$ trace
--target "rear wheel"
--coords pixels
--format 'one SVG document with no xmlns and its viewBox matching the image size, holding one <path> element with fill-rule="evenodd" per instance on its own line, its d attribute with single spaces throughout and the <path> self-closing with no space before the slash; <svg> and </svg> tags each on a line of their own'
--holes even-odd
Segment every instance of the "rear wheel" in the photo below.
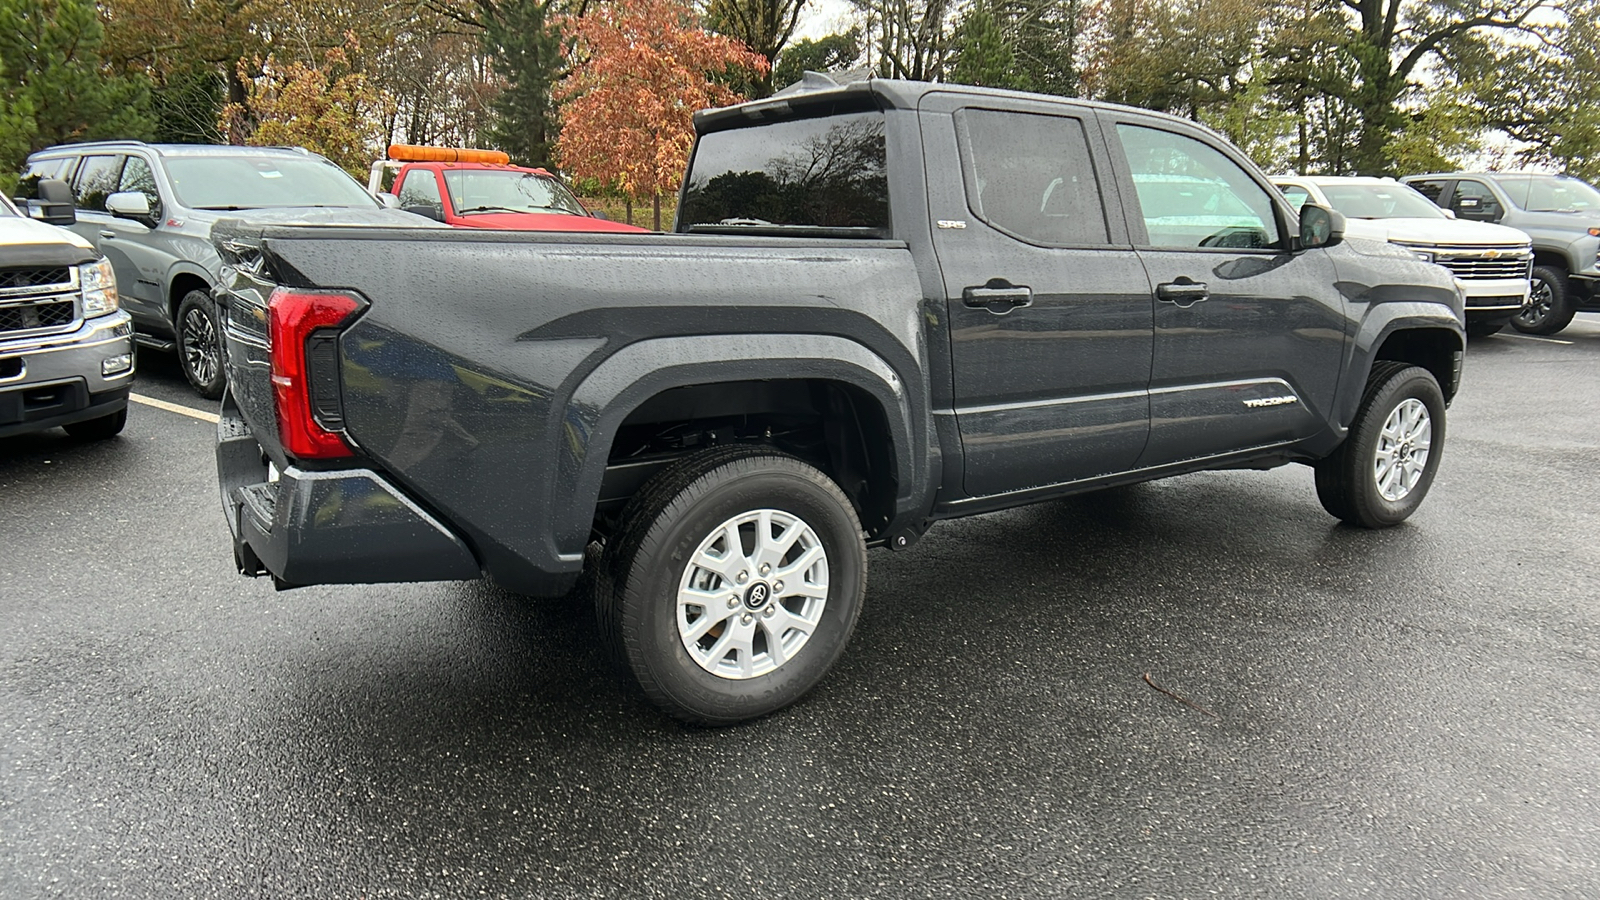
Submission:
<svg viewBox="0 0 1600 900">
<path fill-rule="evenodd" d="M 819 682 L 843 652 L 857 621 L 864 595 L 866 556 L 860 525 L 851 503 L 827 475 L 795 458 L 759 448 L 725 448 L 694 457 L 657 477 L 631 501 L 617 533 L 606 543 L 602 577 L 595 579 L 597 611 L 602 632 L 614 655 L 631 671 L 649 699 L 674 717 L 696 724 L 725 725 L 767 714 L 797 701 Z"/>
<path fill-rule="evenodd" d="M 1345 441 L 1333 455 L 1315 464 L 1317 495 L 1327 511 L 1348 524 L 1370 528 L 1388 527 L 1397 524 L 1412 514 L 1426 496 L 1439 465 L 1445 433 L 1445 409 L 1442 393 L 1433 375 L 1425 369 L 1400 362 L 1382 361 L 1374 364 L 1356 418 Z"/>
<path fill-rule="evenodd" d="M 1510 321 L 1518 331 L 1531 334 L 1546 335 L 1558 333 L 1569 324 L 1575 313 L 1575 306 L 1568 285 L 1567 272 L 1558 266 L 1536 266 L 1532 269 L 1530 304 Z"/>
<path fill-rule="evenodd" d="M 63 428 L 69 436 L 84 440 L 105 440 L 114 437 L 124 429 L 127 418 L 127 409 L 125 408 L 114 413 L 85 421 L 64 425 Z"/>
<path fill-rule="evenodd" d="M 221 351 L 220 332 L 212 300 L 205 291 L 195 290 L 185 295 L 179 305 L 174 323 L 175 327 L 180 365 L 187 380 L 199 395 L 208 399 L 220 399 L 225 382 Z"/>
</svg>

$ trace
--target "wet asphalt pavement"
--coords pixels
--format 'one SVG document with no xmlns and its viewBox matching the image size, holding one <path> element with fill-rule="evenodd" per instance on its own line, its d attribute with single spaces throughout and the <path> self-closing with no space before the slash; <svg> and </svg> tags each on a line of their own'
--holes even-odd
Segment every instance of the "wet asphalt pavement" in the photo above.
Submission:
<svg viewBox="0 0 1600 900">
<path fill-rule="evenodd" d="M 807 702 L 763 721 L 722 731 L 682 728 L 658 714 L 603 659 L 588 609 L 572 601 L 533 602 L 478 583 L 304 589 L 286 593 L 234 574 L 212 466 L 210 424 L 139 405 L 120 440 L 89 446 L 54 432 L 0 442 L 0 897 L 28 897 L 1578 897 L 1600 897 L 1600 315 L 1584 315 L 1556 341 L 1502 335 L 1472 344 L 1438 482 L 1420 512 L 1400 528 L 1371 533 L 1338 526 L 1316 503 L 1309 469 L 1205 474 L 941 525 L 908 553 L 873 552 L 867 604 L 849 654 Z M 136 392 L 197 407 L 170 360 L 146 353 Z"/>
</svg>

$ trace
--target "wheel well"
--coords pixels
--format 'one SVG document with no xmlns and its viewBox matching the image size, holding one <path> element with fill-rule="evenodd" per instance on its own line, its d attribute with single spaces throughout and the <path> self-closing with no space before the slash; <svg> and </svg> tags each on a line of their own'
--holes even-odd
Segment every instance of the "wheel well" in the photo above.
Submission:
<svg viewBox="0 0 1600 900">
<path fill-rule="evenodd" d="M 177 276 L 173 279 L 169 293 L 169 318 L 175 331 L 177 323 L 177 313 L 178 307 L 184 297 L 191 291 L 199 290 L 209 294 L 211 285 L 199 276 L 185 273 Z"/>
<path fill-rule="evenodd" d="M 1458 385 L 1462 347 L 1458 337 L 1452 332 L 1440 329 L 1409 329 L 1395 332 L 1387 338 L 1374 355 L 1374 360 L 1390 360 L 1404 362 L 1425 368 L 1434 375 L 1439 384 L 1447 402 L 1452 399 Z"/>
<path fill-rule="evenodd" d="M 892 516 L 896 479 L 892 441 L 883 408 L 869 394 L 843 382 L 796 379 L 748 381 L 687 386 L 662 391 L 633 410 L 621 425 L 612 444 L 596 514 L 596 530 L 607 534 L 626 500 L 652 476 L 680 457 L 712 447 L 739 443 L 767 445 L 807 461 L 831 477 L 851 499 L 869 537 L 880 533 Z"/>
<path fill-rule="evenodd" d="M 1568 264 L 1565 256 L 1557 251 L 1539 250 L 1534 253 L 1533 266 L 1548 266 L 1557 268 L 1567 272 Z"/>
</svg>

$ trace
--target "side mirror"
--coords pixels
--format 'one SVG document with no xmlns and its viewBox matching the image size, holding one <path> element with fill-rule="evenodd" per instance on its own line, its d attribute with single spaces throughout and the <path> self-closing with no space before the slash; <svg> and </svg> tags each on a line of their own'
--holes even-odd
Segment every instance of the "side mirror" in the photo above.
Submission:
<svg viewBox="0 0 1600 900">
<path fill-rule="evenodd" d="M 440 222 L 445 221 L 441 208 L 429 205 L 416 205 L 412 206 L 403 207 L 403 211 L 428 218 Z"/>
<path fill-rule="evenodd" d="M 401 203 L 398 197 L 394 194 L 390 192 L 378 192 L 375 196 L 385 208 L 395 209 L 401 207 Z"/>
<path fill-rule="evenodd" d="M 114 216 L 141 222 L 148 225 L 153 224 L 151 217 L 151 209 L 148 196 L 140 192 L 129 191 L 112 193 L 105 200 L 105 209 Z"/>
<path fill-rule="evenodd" d="M 1343 240 L 1346 228 L 1346 219 L 1342 214 L 1332 209 L 1308 202 L 1300 209 L 1300 244 L 1302 249 L 1308 249 L 1332 246 Z"/>
<path fill-rule="evenodd" d="M 71 189 L 65 182 L 59 179 L 41 179 L 37 184 L 36 191 L 38 199 L 30 204 L 30 212 L 35 213 L 37 218 L 45 223 L 60 226 L 70 226 L 76 224 L 75 201 Z"/>
<path fill-rule="evenodd" d="M 603 210 L 595 209 L 590 209 L 589 212 L 590 216 L 597 219 L 605 221 L 611 221 L 610 217 Z"/>
</svg>

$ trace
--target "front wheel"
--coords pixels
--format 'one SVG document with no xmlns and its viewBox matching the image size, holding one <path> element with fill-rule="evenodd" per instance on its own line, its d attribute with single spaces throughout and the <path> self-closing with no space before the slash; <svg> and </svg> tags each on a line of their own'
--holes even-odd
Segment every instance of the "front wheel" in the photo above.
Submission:
<svg viewBox="0 0 1600 900">
<path fill-rule="evenodd" d="M 1530 287 L 1530 303 L 1510 321 L 1518 331 L 1531 334 L 1548 335 L 1559 333 L 1571 322 L 1576 310 L 1568 285 L 1568 275 L 1563 269 L 1553 266 L 1536 266 L 1532 269 Z"/>
<path fill-rule="evenodd" d="M 765 715 L 797 701 L 819 682 L 843 652 L 857 621 L 865 589 L 866 551 L 857 514 L 838 486 L 819 470 L 793 457 L 758 448 L 725 448 L 688 459 L 654 479 L 631 502 L 601 561 L 606 577 L 596 579 L 597 612 L 604 637 L 652 702 L 680 720 L 703 725 L 726 725 Z"/>
<path fill-rule="evenodd" d="M 222 361 L 220 333 L 212 300 L 204 291 L 194 290 L 185 295 L 179 305 L 174 323 L 176 333 L 180 365 L 186 378 L 197 393 L 207 399 L 220 399 L 225 382 Z"/>
<path fill-rule="evenodd" d="M 1399 523 L 1411 515 L 1426 496 L 1439 465 L 1445 434 L 1445 409 L 1443 396 L 1435 377 L 1425 369 L 1400 362 L 1381 361 L 1374 364 L 1358 412 L 1345 441 L 1333 455 L 1315 464 L 1315 479 L 1318 495 L 1327 512 L 1349 524 L 1369 528 L 1388 527 Z"/>
</svg>

